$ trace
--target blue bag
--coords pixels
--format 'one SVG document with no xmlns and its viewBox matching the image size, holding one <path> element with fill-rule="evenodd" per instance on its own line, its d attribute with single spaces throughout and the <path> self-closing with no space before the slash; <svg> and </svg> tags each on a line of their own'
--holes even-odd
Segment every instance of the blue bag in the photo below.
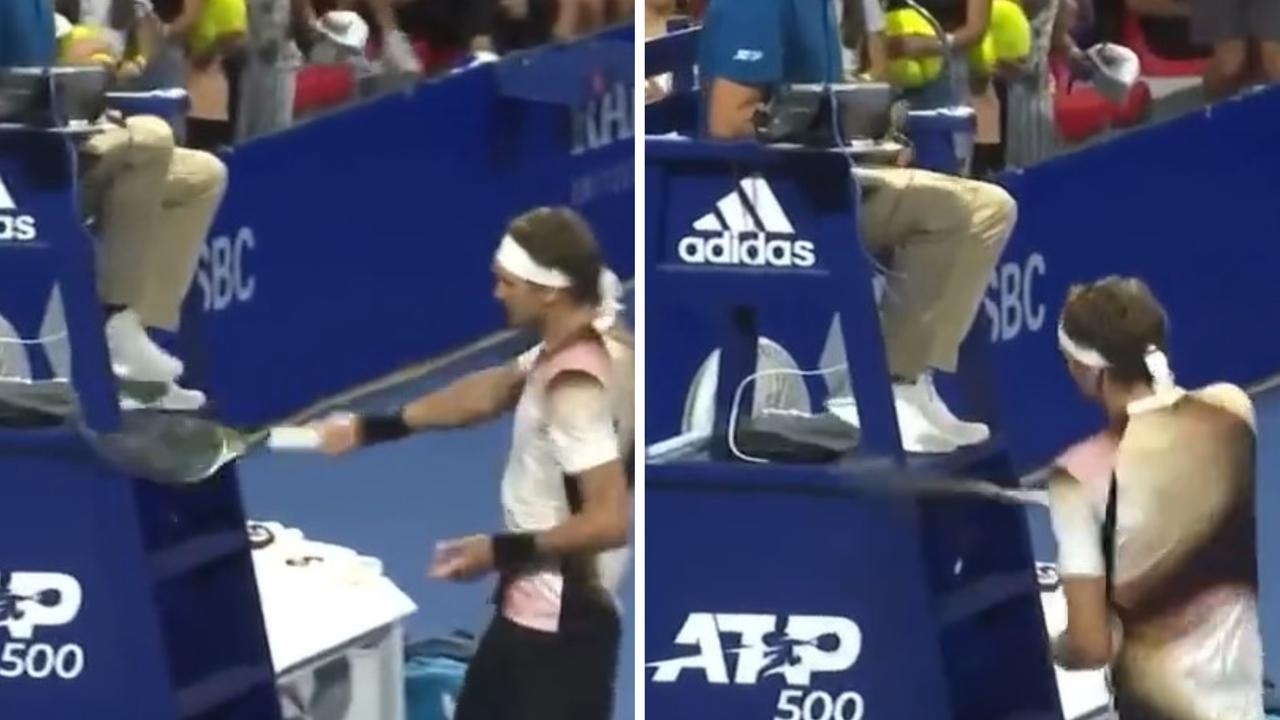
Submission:
<svg viewBox="0 0 1280 720">
<path fill-rule="evenodd" d="M 434 638 L 412 644 L 407 647 L 405 664 L 406 720 L 452 720 L 453 714 L 466 672 L 467 664 L 475 651 L 475 638 L 468 633 L 459 631 L 442 638 Z"/>
</svg>

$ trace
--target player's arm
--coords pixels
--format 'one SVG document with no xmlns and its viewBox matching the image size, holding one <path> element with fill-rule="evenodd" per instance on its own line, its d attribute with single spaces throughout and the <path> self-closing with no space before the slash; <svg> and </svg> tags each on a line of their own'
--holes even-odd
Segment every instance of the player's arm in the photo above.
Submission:
<svg viewBox="0 0 1280 720">
<path fill-rule="evenodd" d="M 425 395 L 405 405 L 401 411 L 402 419 L 411 431 L 430 429 L 462 427 L 489 419 L 509 410 L 514 406 L 524 382 L 524 374 L 514 362 L 472 373 L 439 390 Z"/>
<path fill-rule="evenodd" d="M 319 434 L 321 451 L 335 455 L 345 453 L 359 447 L 396 440 L 426 429 L 463 427 L 493 417 L 513 407 L 523 386 L 527 370 L 524 356 L 507 364 L 479 371 L 463 377 L 437 391 L 429 393 L 390 413 L 357 415 L 346 413 L 336 413 L 309 425 Z"/>
<path fill-rule="evenodd" d="M 1105 560 L 1101 543 L 1102 524 L 1091 506 L 1079 481 L 1062 471 L 1057 471 L 1050 480 L 1049 495 L 1052 524 L 1058 547 L 1058 569 L 1067 606 L 1067 629 L 1053 641 L 1053 657 L 1058 665 L 1072 670 L 1100 668 L 1110 663 L 1114 649 L 1111 615 L 1106 595 Z"/>
<path fill-rule="evenodd" d="M 525 564 L 536 559 L 578 552 L 598 552 L 625 545 L 629 534 L 631 510 L 625 470 L 620 457 L 608 393 L 599 380 L 585 373 L 565 372 L 554 378 L 548 389 L 549 434 L 560 464 L 566 474 L 576 477 L 581 492 L 582 508 L 558 525 L 539 533 L 498 535 L 494 540 L 494 560 L 499 567 Z"/>
</svg>

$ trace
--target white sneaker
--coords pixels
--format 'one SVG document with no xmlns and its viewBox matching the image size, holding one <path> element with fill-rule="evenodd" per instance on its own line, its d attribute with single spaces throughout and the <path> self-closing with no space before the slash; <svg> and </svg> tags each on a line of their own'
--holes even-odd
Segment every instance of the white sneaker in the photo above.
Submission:
<svg viewBox="0 0 1280 720">
<path fill-rule="evenodd" d="M 924 386 L 926 392 L 932 399 L 932 414 L 935 421 L 946 434 L 962 446 L 978 444 L 986 441 L 990 436 L 989 427 L 982 423 L 965 421 L 958 418 L 952 413 L 938 393 L 934 384 L 932 373 L 925 372 L 917 382 Z"/>
<path fill-rule="evenodd" d="M 184 372 L 182 363 L 159 347 L 147 334 L 135 312 L 131 310 L 124 310 L 113 315 L 106 323 L 106 339 L 114 373 L 119 377 L 142 382 L 173 382 Z"/>
<path fill-rule="evenodd" d="M 935 418 L 932 407 L 933 402 L 924 386 L 917 382 L 908 384 L 894 384 L 892 390 L 904 450 L 915 453 L 947 453 L 955 451 L 958 447 L 957 443 Z"/>
<path fill-rule="evenodd" d="M 917 384 L 904 385 L 894 384 L 893 396 L 903 448 L 906 452 L 935 454 L 955 451 L 959 445 L 933 421 L 929 412 L 927 399 Z M 829 397 L 825 404 L 826 409 L 841 420 L 856 427 L 860 427 L 860 418 L 856 401 L 850 396 Z"/>
<path fill-rule="evenodd" d="M 173 411 L 196 411 L 205 405 L 207 399 L 204 393 L 200 391 L 182 387 L 170 381 L 164 395 L 152 402 L 144 402 L 128 397 L 121 397 L 121 409 L 127 411 L 146 409 L 151 409 Z"/>
</svg>

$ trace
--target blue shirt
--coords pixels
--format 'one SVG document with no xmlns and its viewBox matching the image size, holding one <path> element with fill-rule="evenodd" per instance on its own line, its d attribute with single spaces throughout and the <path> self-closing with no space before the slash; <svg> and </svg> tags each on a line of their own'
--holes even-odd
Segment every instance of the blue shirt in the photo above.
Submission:
<svg viewBox="0 0 1280 720">
<path fill-rule="evenodd" d="M 711 0 L 703 20 L 698 57 L 700 82 L 705 89 L 715 77 L 768 90 L 772 86 L 785 83 L 819 83 L 840 81 L 842 58 L 835 13 L 831 0 Z"/>
<path fill-rule="evenodd" d="M 51 0 L 0 0 L 0 67 L 27 66 L 52 66 L 56 61 L 55 30 Z"/>
</svg>

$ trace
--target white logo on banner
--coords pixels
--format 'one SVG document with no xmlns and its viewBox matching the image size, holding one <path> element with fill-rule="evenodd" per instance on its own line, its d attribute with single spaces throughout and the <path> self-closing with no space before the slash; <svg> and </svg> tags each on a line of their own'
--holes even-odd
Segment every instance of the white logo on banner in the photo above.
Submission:
<svg viewBox="0 0 1280 720">
<path fill-rule="evenodd" d="M 247 304 L 253 300 L 256 289 L 256 279 L 249 266 L 249 257 L 256 249 L 256 238 L 252 228 L 242 227 L 233 235 L 221 235 L 211 238 L 201 251 L 195 279 L 202 291 L 204 312 L 217 312 L 225 310 L 236 303 Z"/>
<path fill-rule="evenodd" d="M 675 683 L 686 677 L 715 685 L 754 686 L 771 677 L 777 677 L 787 688 L 780 691 L 774 720 L 861 720 L 865 713 L 865 701 L 860 693 L 851 691 L 836 694 L 810 689 L 815 675 L 826 673 L 840 673 L 853 667 L 862 651 L 862 632 L 855 621 L 840 616 L 751 614 L 694 612 L 690 614 L 676 635 L 673 644 L 692 648 L 692 652 L 676 658 L 648 663 L 646 667 L 653 670 L 651 681 L 659 684 Z"/>
<path fill-rule="evenodd" d="M 982 304 L 991 328 L 991 342 L 1011 341 L 1026 332 L 1037 332 L 1044 327 L 1048 315 L 1043 299 L 1035 291 L 1038 279 L 1045 277 L 1047 266 L 1045 257 L 1039 253 L 1032 253 L 1023 262 L 1013 261 L 1003 262 L 994 269 L 988 284 L 988 295 L 983 298 Z"/>
<path fill-rule="evenodd" d="M 31 215 L 20 214 L 13 196 L 4 180 L 0 177 L 0 243 L 8 242 L 27 243 L 36 240 L 36 227 L 35 220 Z"/>
<path fill-rule="evenodd" d="M 678 242 L 677 253 L 681 261 L 691 264 L 734 265 L 751 267 L 806 268 L 814 266 L 816 262 L 814 243 L 799 237 L 769 184 L 761 176 L 744 178 L 735 190 L 719 200 L 714 210 L 695 221 L 690 234 Z"/>
<path fill-rule="evenodd" d="M 73 622 L 80 612 L 83 599 L 82 587 L 74 576 L 55 572 L 0 571 L 0 628 L 6 629 L 9 639 L 0 649 L 0 678 L 27 678 L 40 680 L 55 676 L 65 679 L 77 678 L 85 667 L 85 654 L 82 647 L 73 643 L 56 646 L 34 640 L 38 629 L 64 626 Z"/>
<path fill-rule="evenodd" d="M 603 148 L 616 143 L 630 141 L 634 136 L 634 93 L 632 84 L 619 82 L 609 86 L 598 95 L 590 99 L 583 107 L 572 112 L 572 138 L 571 155 L 578 155 Z"/>
</svg>

